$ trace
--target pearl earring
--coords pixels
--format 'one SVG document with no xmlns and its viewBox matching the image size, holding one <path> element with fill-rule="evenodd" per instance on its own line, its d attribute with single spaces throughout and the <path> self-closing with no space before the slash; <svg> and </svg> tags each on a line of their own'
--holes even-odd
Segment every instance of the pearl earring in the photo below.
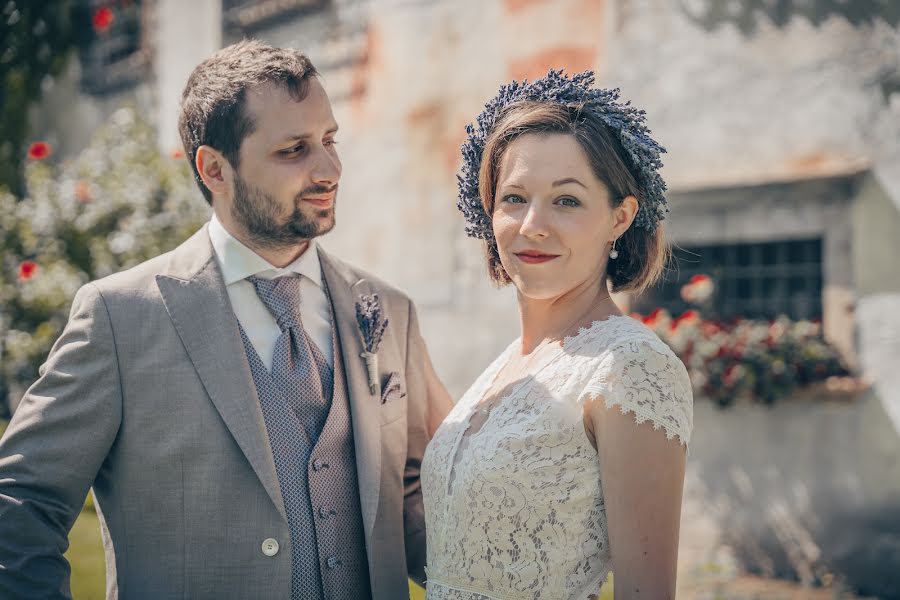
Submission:
<svg viewBox="0 0 900 600">
<path fill-rule="evenodd" d="M 609 255 L 610 259 L 615 259 L 617 258 L 619 254 L 615 247 L 616 241 L 617 240 L 614 240 L 612 248 Z"/>
</svg>

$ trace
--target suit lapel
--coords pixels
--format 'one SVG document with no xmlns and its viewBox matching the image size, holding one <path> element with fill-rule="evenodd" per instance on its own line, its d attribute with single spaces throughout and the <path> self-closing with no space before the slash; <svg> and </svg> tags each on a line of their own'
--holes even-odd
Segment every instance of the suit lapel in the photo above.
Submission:
<svg viewBox="0 0 900 600">
<path fill-rule="evenodd" d="M 168 273 L 157 275 L 157 283 L 167 310 L 194 366 L 210 398 L 282 516 L 286 518 L 281 492 L 258 398 L 234 314 L 218 264 L 215 259 L 206 226 L 173 252 Z"/>
<path fill-rule="evenodd" d="M 363 351 L 362 343 L 355 316 L 355 304 L 358 295 L 364 291 L 365 281 L 357 278 L 341 264 L 330 257 L 319 247 L 319 254 L 323 274 L 331 299 L 346 377 L 350 404 L 361 506 L 367 547 L 371 549 L 371 538 L 378 506 L 381 476 L 381 433 L 378 411 L 378 399 L 371 395 L 367 382 L 367 375 L 360 355 Z"/>
</svg>

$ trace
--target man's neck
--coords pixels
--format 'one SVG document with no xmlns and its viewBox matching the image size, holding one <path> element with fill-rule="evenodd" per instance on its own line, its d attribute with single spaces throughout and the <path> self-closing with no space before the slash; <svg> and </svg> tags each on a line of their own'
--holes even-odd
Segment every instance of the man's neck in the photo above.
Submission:
<svg viewBox="0 0 900 600">
<path fill-rule="evenodd" d="M 261 246 L 253 241 L 245 231 L 230 219 L 224 219 L 216 213 L 216 218 L 225 231 L 267 262 L 277 268 L 284 268 L 291 264 L 304 254 L 310 245 L 310 240 L 306 240 L 293 245 L 285 246 Z"/>
</svg>

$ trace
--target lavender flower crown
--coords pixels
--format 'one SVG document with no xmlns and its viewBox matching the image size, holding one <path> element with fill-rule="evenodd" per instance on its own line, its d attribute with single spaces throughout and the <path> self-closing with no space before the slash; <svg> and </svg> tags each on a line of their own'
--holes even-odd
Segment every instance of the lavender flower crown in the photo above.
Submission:
<svg viewBox="0 0 900 600">
<path fill-rule="evenodd" d="M 643 227 L 652 232 L 669 211 L 665 195 L 666 185 L 658 171 L 662 166 L 660 155 L 667 151 L 650 137 L 650 132 L 645 123 L 645 111 L 633 108 L 629 102 L 619 103 L 619 89 L 592 89 L 595 73 L 588 71 L 569 77 L 560 70 L 551 69 L 546 76 L 532 82 L 515 80 L 501 87 L 497 96 L 487 103 L 484 110 L 476 119 L 477 127 L 471 123 L 466 126 L 467 139 L 462 146 L 463 165 L 457 177 L 459 193 L 457 206 L 467 221 L 466 232 L 469 236 L 485 240 L 493 249 L 496 243 L 493 233 L 491 216 L 485 211 L 479 192 L 479 174 L 486 141 L 510 105 L 523 101 L 533 101 L 579 107 L 583 113 L 589 113 L 605 124 L 620 141 L 630 160 L 639 187 L 640 205 L 634 223 L 635 227 Z"/>
</svg>

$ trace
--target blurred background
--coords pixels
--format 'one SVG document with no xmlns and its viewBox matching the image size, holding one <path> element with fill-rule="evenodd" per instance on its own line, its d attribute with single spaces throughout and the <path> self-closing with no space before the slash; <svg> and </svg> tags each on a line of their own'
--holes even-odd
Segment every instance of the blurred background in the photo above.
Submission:
<svg viewBox="0 0 900 600">
<path fill-rule="evenodd" d="M 466 239 L 456 205 L 456 175 L 464 129 L 501 84 L 562 68 L 571 73 L 593 69 L 602 87 L 620 87 L 623 97 L 646 111 L 655 137 L 668 149 L 664 170 L 672 213 L 664 224 L 677 253 L 664 282 L 639 298 L 621 294 L 615 299 L 672 346 L 689 368 L 695 391 L 695 421 L 681 531 L 678 598 L 900 598 L 900 0 L 57 0 L 0 0 L 0 431 L 65 324 L 71 299 L 80 285 L 174 248 L 208 218 L 208 209 L 191 178 L 176 128 L 181 91 L 193 67 L 218 48 L 246 37 L 305 50 L 321 73 L 341 128 L 339 152 L 344 165 L 336 230 L 322 240 L 328 249 L 402 287 L 417 301 L 424 334 L 441 377 L 456 398 L 519 332 L 514 295 L 488 284 L 480 242 Z M 102 598 L 104 573 L 97 521 L 90 499 L 71 536 L 75 598 Z"/>
</svg>

